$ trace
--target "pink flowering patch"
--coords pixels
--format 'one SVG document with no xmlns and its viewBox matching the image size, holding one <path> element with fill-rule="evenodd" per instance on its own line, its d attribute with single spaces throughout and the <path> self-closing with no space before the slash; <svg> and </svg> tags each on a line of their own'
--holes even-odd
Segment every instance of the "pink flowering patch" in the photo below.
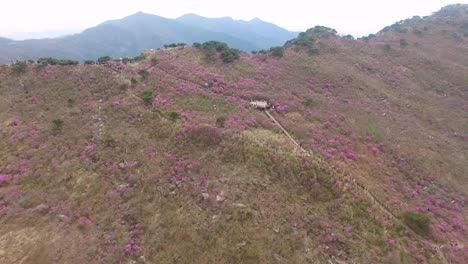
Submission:
<svg viewBox="0 0 468 264">
<path fill-rule="evenodd" d="M 347 149 L 344 149 L 343 153 L 346 159 L 351 160 L 353 161 L 358 159 L 358 154 L 357 154 L 351 149 L 349 148 L 345 148 Z"/>
<path fill-rule="evenodd" d="M 88 226 L 92 224 L 92 221 L 87 217 L 83 216 L 78 219 L 78 224 L 83 227 Z"/>
<path fill-rule="evenodd" d="M 85 151 L 88 152 L 93 152 L 96 148 L 96 146 L 92 144 L 93 145 L 88 145 L 85 147 Z"/>
<path fill-rule="evenodd" d="M 323 128 L 327 129 L 331 128 L 332 124 L 331 122 L 327 121 L 323 123 Z"/>
<path fill-rule="evenodd" d="M 178 92 L 187 93 L 193 92 L 196 92 L 198 90 L 196 86 L 194 84 L 188 83 L 184 83 L 180 85 L 176 88 L 177 93 Z"/>
<path fill-rule="evenodd" d="M 160 95 L 157 95 L 154 99 L 152 105 L 154 108 L 157 107 L 165 107 L 171 105 L 171 104 L 170 100 Z"/>
<path fill-rule="evenodd" d="M 118 106 L 122 104 L 122 100 L 120 99 L 116 99 L 112 101 L 112 105 L 117 106 Z"/>
<path fill-rule="evenodd" d="M 287 105 L 280 102 L 276 100 L 272 99 L 271 102 L 273 105 L 275 109 L 275 111 L 281 114 L 287 113 L 289 108 L 288 107 Z"/>
<path fill-rule="evenodd" d="M 124 252 L 129 254 L 134 253 L 140 252 L 142 248 L 140 248 L 142 247 L 135 242 L 137 241 L 131 240 L 124 246 Z"/>
<path fill-rule="evenodd" d="M 13 178 L 12 176 L 5 174 L 0 174 L 0 186 L 5 185 L 11 182 Z"/>
<path fill-rule="evenodd" d="M 352 234 L 353 230 L 353 228 L 349 226 L 345 226 L 343 230 L 345 234 L 349 235 Z"/>
</svg>

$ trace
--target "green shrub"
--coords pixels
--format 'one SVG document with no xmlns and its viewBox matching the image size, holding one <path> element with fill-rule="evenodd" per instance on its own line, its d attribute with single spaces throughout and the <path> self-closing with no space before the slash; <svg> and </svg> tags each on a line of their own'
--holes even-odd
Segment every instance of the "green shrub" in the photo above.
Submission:
<svg viewBox="0 0 468 264">
<path fill-rule="evenodd" d="M 78 65 L 79 63 L 78 61 L 66 59 L 67 60 L 57 60 L 57 64 L 62 66 L 73 65 Z"/>
<path fill-rule="evenodd" d="M 152 91 L 144 91 L 141 95 L 141 97 L 143 101 L 144 105 L 149 106 L 151 105 L 154 99 L 154 96 Z"/>
<path fill-rule="evenodd" d="M 172 48 L 179 47 L 183 47 L 187 45 L 186 43 L 171 43 L 173 44 L 168 44 L 164 45 L 164 48 Z"/>
<path fill-rule="evenodd" d="M 138 83 L 137 79 L 133 77 L 132 77 L 130 81 L 131 81 L 131 85 L 134 86 Z"/>
<path fill-rule="evenodd" d="M 240 58 L 241 51 L 237 49 L 229 48 L 229 46 L 225 43 L 217 41 L 209 41 L 204 43 L 199 46 L 203 51 L 205 55 L 206 60 L 209 62 L 213 62 L 216 58 L 217 52 L 221 53 L 220 56 L 221 60 L 225 63 L 230 63 Z"/>
<path fill-rule="evenodd" d="M 343 38 L 351 40 L 355 40 L 354 36 L 353 36 L 349 34 L 343 37 Z"/>
<path fill-rule="evenodd" d="M 50 57 L 42 57 L 44 58 L 40 58 L 37 60 L 37 64 L 42 65 L 59 65 L 63 66 L 70 65 L 78 65 L 79 63 L 78 61 L 66 59 L 61 60 L 52 58 Z"/>
<path fill-rule="evenodd" d="M 93 60 L 85 60 L 84 63 L 86 65 L 94 65 L 95 63 L 95 61 Z"/>
<path fill-rule="evenodd" d="M 430 234 L 431 229 L 430 228 L 430 224 L 431 226 L 430 220 L 426 215 L 418 213 L 410 212 L 409 212 L 404 215 L 404 220 L 407 225 L 414 231 L 418 234 L 426 236 Z"/>
<path fill-rule="evenodd" d="M 27 70 L 27 62 L 25 61 L 16 61 L 11 67 L 12 72 L 15 74 L 22 74 L 26 72 Z"/>
<path fill-rule="evenodd" d="M 209 42 L 205 42 L 200 46 L 205 50 L 213 50 L 213 49 L 217 51 L 217 52 L 221 52 L 229 48 L 227 44 L 222 42 L 216 41 L 207 41 Z"/>
<path fill-rule="evenodd" d="M 193 43 L 193 47 L 198 48 L 199 48 L 203 45 L 201 43 L 195 42 Z"/>
<path fill-rule="evenodd" d="M 113 59 L 109 56 L 104 56 L 99 58 L 98 58 L 97 62 L 100 64 L 107 62 Z"/>
<path fill-rule="evenodd" d="M 224 63 L 230 63 L 234 61 L 239 59 L 241 51 L 236 49 L 227 49 L 221 52 L 221 58 Z"/>
<path fill-rule="evenodd" d="M 284 47 L 278 46 L 276 47 L 272 47 L 271 46 L 270 51 L 272 55 L 272 56 L 279 57 L 283 57 L 284 53 Z"/>
<path fill-rule="evenodd" d="M 220 128 L 223 128 L 225 124 L 226 118 L 222 116 L 221 116 L 217 118 L 216 121 L 216 126 Z"/>
</svg>

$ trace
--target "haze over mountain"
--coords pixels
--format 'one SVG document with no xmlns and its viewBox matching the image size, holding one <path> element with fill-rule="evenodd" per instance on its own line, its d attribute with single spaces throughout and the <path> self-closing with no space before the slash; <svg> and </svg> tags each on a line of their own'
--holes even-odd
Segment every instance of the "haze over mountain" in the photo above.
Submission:
<svg viewBox="0 0 468 264">
<path fill-rule="evenodd" d="M 38 39 L 47 38 L 57 38 L 79 33 L 84 30 L 74 29 L 65 29 L 61 30 L 53 30 L 38 32 L 18 32 L 14 33 L 4 36 L 6 38 L 14 40 Z"/>
<path fill-rule="evenodd" d="M 8 41 L 4 39 L 0 44 L 0 63 L 6 63 L 12 60 L 35 59 L 42 57 L 56 57 L 79 60 L 94 59 L 104 56 L 120 57 L 124 56 L 133 57 L 148 49 L 162 48 L 164 44 L 203 42 L 211 40 L 226 42 L 232 47 L 249 52 L 253 50 L 266 49 L 272 46 L 281 45 L 290 39 L 296 37 L 297 33 L 291 32 L 269 23 L 256 19 L 250 21 L 234 20 L 230 18 L 211 19 L 193 15 L 188 15 L 175 19 L 170 19 L 140 12 L 118 20 L 107 21 L 95 27 L 87 29 L 81 33 L 61 38 L 36 40 Z"/>
<path fill-rule="evenodd" d="M 241 53 L 220 42 L 147 51 L 132 61 L 108 60 L 98 64 L 54 65 L 54 61 L 20 62 L 0 66 L 0 263 L 14 264 L 77 263 L 327 263 L 468 264 L 468 5 L 450 5 L 427 17 L 414 17 L 397 22 L 366 38 L 356 40 L 348 36 L 339 36 L 333 28 L 315 26 L 288 42 L 285 46 L 254 54 Z M 85 34 L 101 34 L 108 31 L 134 32 L 138 36 L 154 27 L 134 29 L 142 18 L 161 19 L 138 14 L 124 21 L 109 21 Z M 177 30 L 188 29 L 185 24 L 177 22 Z"/>
</svg>

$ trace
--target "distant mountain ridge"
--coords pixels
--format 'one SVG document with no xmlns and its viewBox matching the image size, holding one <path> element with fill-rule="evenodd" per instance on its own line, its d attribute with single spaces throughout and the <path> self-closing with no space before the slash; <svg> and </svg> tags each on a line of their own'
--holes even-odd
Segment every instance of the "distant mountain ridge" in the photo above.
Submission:
<svg viewBox="0 0 468 264">
<path fill-rule="evenodd" d="M 262 49 L 284 44 L 288 40 L 293 38 L 298 34 L 256 18 L 250 21 L 235 20 L 227 17 L 221 18 L 207 18 L 192 14 L 188 14 L 175 19 L 171 19 L 141 12 L 139 12 L 122 19 L 106 21 L 94 27 L 87 29 L 80 33 L 60 38 L 39 39 L 18 41 L 5 38 L 0 38 L 0 63 L 6 63 L 13 60 L 36 59 L 40 57 L 56 57 L 80 60 L 93 59 L 108 55 L 113 57 L 130 56 L 135 56 L 147 49 L 159 48 L 166 44 L 183 42 L 188 44 L 213 40 L 225 42 L 231 46 L 248 52 L 253 50 Z"/>
</svg>

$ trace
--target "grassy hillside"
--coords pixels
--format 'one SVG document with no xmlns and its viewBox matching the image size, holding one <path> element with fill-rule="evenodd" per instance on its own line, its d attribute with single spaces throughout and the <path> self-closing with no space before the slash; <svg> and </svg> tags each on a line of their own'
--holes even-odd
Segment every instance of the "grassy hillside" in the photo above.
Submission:
<svg viewBox="0 0 468 264">
<path fill-rule="evenodd" d="M 342 38 L 316 27 L 290 43 L 281 58 L 270 54 L 242 55 L 239 60 L 227 64 L 213 56 L 209 61 L 201 48 L 187 47 L 147 52 L 145 60 L 130 64 L 111 62 L 102 65 L 48 66 L 29 65 L 24 73 L 11 66 L 0 66 L 0 263 L 374 263 L 466 263 L 468 183 L 467 173 L 468 68 L 467 37 L 462 34 L 468 15 L 464 5 L 430 17 L 403 22 L 399 26 L 409 31 L 390 29 L 367 41 Z M 308 153 L 301 152 L 264 113 L 248 106 L 251 99 L 269 99 L 276 107 L 270 112 L 292 135 Z M 412 30 L 427 27 L 422 36 Z"/>
</svg>

